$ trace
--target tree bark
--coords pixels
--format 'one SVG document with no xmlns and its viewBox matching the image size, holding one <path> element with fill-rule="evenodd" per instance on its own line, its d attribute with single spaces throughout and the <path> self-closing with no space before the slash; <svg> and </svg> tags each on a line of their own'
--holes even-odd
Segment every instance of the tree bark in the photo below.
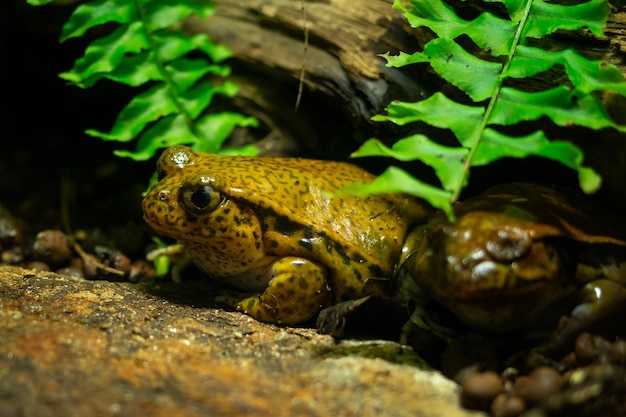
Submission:
<svg viewBox="0 0 626 417">
<path fill-rule="evenodd" d="M 188 30 L 206 32 L 216 41 L 224 44 L 233 51 L 233 78 L 241 87 L 238 104 L 245 110 L 260 118 L 269 129 L 285 139 L 294 141 L 303 146 L 306 153 L 344 157 L 366 138 L 379 134 L 388 135 L 389 127 L 370 121 L 371 116 L 382 112 L 391 99 L 416 100 L 425 96 L 433 81 L 426 85 L 424 81 L 429 76 L 413 70 L 403 71 L 386 67 L 384 59 L 377 55 L 385 52 L 412 51 L 419 47 L 401 12 L 391 7 L 392 0 L 357 0 L 351 1 L 331 0 L 302 2 L 294 0 L 243 0 L 239 1 L 216 1 L 216 15 L 207 20 L 191 19 L 186 23 Z M 298 109 L 296 105 L 301 81 L 303 90 Z M 305 29 L 309 34 L 305 44 Z"/>
</svg>

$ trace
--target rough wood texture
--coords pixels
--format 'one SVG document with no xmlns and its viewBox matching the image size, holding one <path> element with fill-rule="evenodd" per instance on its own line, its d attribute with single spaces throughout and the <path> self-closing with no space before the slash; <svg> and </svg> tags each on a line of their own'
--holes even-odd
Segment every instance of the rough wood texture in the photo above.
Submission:
<svg viewBox="0 0 626 417">
<path fill-rule="evenodd" d="M 401 13 L 391 7 L 391 0 L 325 1 L 306 1 L 303 6 L 310 41 L 305 49 L 302 3 L 294 0 L 244 0 L 235 2 L 217 1 L 216 15 L 208 20 L 191 19 L 187 24 L 189 30 L 206 32 L 216 41 L 226 44 L 236 55 L 232 61 L 235 79 L 242 87 L 239 104 L 261 118 L 270 127 L 297 140 L 313 151 L 320 150 L 320 140 L 324 142 L 324 152 L 332 142 L 327 139 L 340 137 L 349 140 L 344 153 L 355 149 L 356 143 L 376 133 L 381 126 L 370 121 L 370 117 L 380 112 L 392 98 L 417 99 L 424 90 L 420 85 L 424 76 L 408 77 L 405 72 L 385 67 L 379 53 L 415 50 L 417 41 L 408 33 L 406 23 Z M 306 70 L 303 79 L 304 89 L 300 108 L 295 110 L 302 65 Z"/>
</svg>

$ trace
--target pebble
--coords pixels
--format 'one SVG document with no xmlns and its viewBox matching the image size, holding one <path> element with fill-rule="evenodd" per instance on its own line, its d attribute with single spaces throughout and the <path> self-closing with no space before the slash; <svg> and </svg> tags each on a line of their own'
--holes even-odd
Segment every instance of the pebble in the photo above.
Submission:
<svg viewBox="0 0 626 417">
<path fill-rule="evenodd" d="M 468 376 L 461 386 L 461 404 L 466 408 L 478 410 L 489 410 L 494 399 L 504 391 L 504 382 L 502 377 L 495 372 L 491 371 L 485 372 L 477 372 Z"/>
<path fill-rule="evenodd" d="M 84 274 L 82 270 L 78 268 L 69 266 L 71 267 L 66 267 L 58 269 L 56 273 L 77 278 L 85 278 Z"/>
<path fill-rule="evenodd" d="M 43 262 L 53 267 L 60 266 L 69 263 L 72 252 L 68 245 L 68 242 L 65 234 L 58 230 L 45 230 L 38 233 L 32 248 L 32 258 Z"/>
<path fill-rule="evenodd" d="M 130 271 L 128 275 L 128 281 L 135 283 L 150 279 L 154 277 L 156 272 L 153 264 L 152 263 L 142 259 L 138 259 L 131 264 Z"/>
<path fill-rule="evenodd" d="M 131 267 L 131 263 L 130 259 L 119 250 L 103 246 L 96 246 L 94 250 L 100 262 L 103 264 L 118 270 L 128 273 Z"/>
<path fill-rule="evenodd" d="M 491 412 L 494 417 L 514 417 L 518 416 L 523 413 L 526 409 L 526 403 L 521 397 L 512 395 L 508 393 L 500 393 L 494 400 L 491 406 Z"/>
<path fill-rule="evenodd" d="M 559 372 L 552 368 L 547 366 L 542 366 L 534 369 L 528 376 L 519 377 L 515 382 L 513 389 L 514 393 L 528 402 L 532 404 L 536 404 L 540 403 L 556 393 L 560 391 L 566 380 Z"/>
<path fill-rule="evenodd" d="M 28 263 L 26 266 L 27 269 L 33 269 L 39 272 L 46 271 L 51 271 L 51 269 L 46 263 L 39 261 L 35 260 Z"/>
<path fill-rule="evenodd" d="M 584 366 L 596 361 L 612 363 L 626 363 L 626 341 L 618 339 L 614 343 L 600 336 L 594 335 L 587 333 L 583 333 L 576 339 L 575 350 L 575 355 L 577 363 Z"/>
</svg>

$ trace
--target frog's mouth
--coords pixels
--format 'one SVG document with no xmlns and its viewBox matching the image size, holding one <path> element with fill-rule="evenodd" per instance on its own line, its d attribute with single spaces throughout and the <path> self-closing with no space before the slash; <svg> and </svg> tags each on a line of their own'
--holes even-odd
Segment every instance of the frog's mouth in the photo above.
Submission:
<svg viewBox="0 0 626 417">
<path fill-rule="evenodd" d="M 544 241 L 536 241 L 521 251 L 507 251 L 514 256 L 506 257 L 500 256 L 494 257 L 489 250 L 477 248 L 458 257 L 452 256 L 445 257 L 445 266 L 423 283 L 434 298 L 472 328 L 490 333 L 507 333 L 526 326 L 530 323 L 538 321 L 551 304 L 570 295 L 576 288 L 567 282 L 573 282 L 572 271 L 563 264 L 567 263 L 552 243 Z M 434 272 L 434 264 L 430 264 Z M 434 258 L 429 262 L 436 262 Z"/>
</svg>

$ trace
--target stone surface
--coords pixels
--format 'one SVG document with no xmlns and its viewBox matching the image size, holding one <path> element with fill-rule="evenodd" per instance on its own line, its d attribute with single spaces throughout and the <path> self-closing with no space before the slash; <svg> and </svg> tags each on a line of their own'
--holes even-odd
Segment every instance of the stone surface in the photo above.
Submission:
<svg viewBox="0 0 626 417">
<path fill-rule="evenodd" d="M 138 285 L 76 279 L 51 273 L 40 273 L 7 266 L 0 268 L 0 415 L 5 416 L 178 416 L 222 415 L 227 416 L 456 416 L 479 415 L 458 408 L 457 386 L 436 372 L 418 369 L 419 360 L 413 352 L 395 343 L 378 341 L 346 341 L 339 343 L 308 328 L 288 328 L 260 323 L 240 313 L 225 311 L 211 305 L 198 289 L 198 283 Z"/>
</svg>

